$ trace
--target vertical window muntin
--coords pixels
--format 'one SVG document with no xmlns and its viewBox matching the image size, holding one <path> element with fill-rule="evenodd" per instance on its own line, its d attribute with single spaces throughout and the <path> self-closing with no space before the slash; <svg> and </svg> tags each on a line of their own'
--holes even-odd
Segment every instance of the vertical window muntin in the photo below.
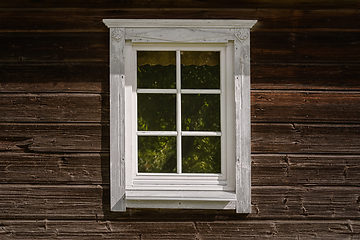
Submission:
<svg viewBox="0 0 360 240">
<path fill-rule="evenodd" d="M 180 185 L 221 185 L 221 187 L 215 189 L 230 190 L 226 187 L 229 183 L 227 179 L 228 172 L 233 170 L 228 169 L 227 156 L 227 147 L 226 128 L 227 120 L 226 95 L 225 91 L 226 87 L 226 70 L 227 72 L 226 61 L 229 60 L 227 56 L 233 54 L 226 50 L 229 44 L 187 44 L 177 45 L 167 44 L 160 46 L 156 44 L 132 44 L 132 53 L 134 66 L 133 71 L 134 76 L 133 87 L 135 90 L 135 106 L 138 107 L 137 99 L 137 95 L 146 93 L 153 94 L 176 94 L 176 131 L 138 131 L 136 122 L 134 129 L 136 133 L 134 141 L 135 144 L 133 157 L 135 161 L 132 161 L 132 169 L 133 174 L 132 181 L 132 186 L 136 185 L 140 188 L 147 184 L 153 184 Z M 145 89 L 141 88 L 137 89 L 137 61 L 136 57 L 138 51 L 172 51 L 176 52 L 176 85 L 175 89 Z M 220 89 L 181 89 L 181 51 L 199 51 L 220 52 Z M 181 142 L 181 138 L 187 136 L 216 136 L 221 138 L 221 173 L 183 173 L 181 170 L 182 167 L 181 148 L 178 143 Z M 177 160 L 177 173 L 146 173 L 138 171 L 138 140 L 139 136 L 177 136 L 177 159 L 180 155 L 180 161 Z M 181 117 L 178 116 L 181 114 L 181 96 L 185 94 L 216 94 L 220 95 L 220 121 L 221 127 L 220 131 L 186 131 L 181 129 Z M 133 111 L 134 119 L 138 120 L 137 111 Z"/>
</svg>

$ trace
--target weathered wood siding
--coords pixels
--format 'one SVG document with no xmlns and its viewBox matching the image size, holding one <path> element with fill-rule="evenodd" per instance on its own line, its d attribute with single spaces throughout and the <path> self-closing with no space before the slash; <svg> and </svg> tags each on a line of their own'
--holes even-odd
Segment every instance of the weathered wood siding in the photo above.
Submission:
<svg viewBox="0 0 360 240">
<path fill-rule="evenodd" d="M 269 0 L 217 1 L 186 0 L 182 1 L 158 0 L 145 1 L 105 0 L 94 1 L 70 0 L 33 1 L 13 0 L 0 2 L 0 239 L 237 239 L 268 239 L 360 239 L 360 16 L 360 2 L 353 0 L 297 0 L 281 1 Z M 109 212 L 109 31 L 101 20 L 105 18 L 170 18 L 223 19 L 255 19 L 259 21 L 251 31 L 252 169 L 252 214 L 248 216 L 238 215 L 231 211 L 151 210 L 130 209 L 125 213 Z"/>
</svg>

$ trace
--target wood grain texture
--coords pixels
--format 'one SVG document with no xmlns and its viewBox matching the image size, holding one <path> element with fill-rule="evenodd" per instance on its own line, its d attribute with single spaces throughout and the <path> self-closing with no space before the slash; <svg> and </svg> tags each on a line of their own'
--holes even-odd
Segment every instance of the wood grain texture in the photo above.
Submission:
<svg viewBox="0 0 360 240">
<path fill-rule="evenodd" d="M 255 31 L 251 33 L 251 60 L 257 62 L 289 62 L 302 63 L 306 62 L 337 63 L 340 61 L 344 63 L 352 63 L 360 61 L 359 54 L 353 54 L 360 51 L 360 32 L 310 32 L 306 33 L 280 32 L 275 31 L 269 32 L 257 32 Z M 1 62 L 25 63 L 54 62 L 90 61 L 101 62 L 108 62 L 109 57 L 108 32 L 94 33 L 83 32 L 79 33 L 38 33 L 0 33 L 1 42 L 0 46 Z"/>
<path fill-rule="evenodd" d="M 252 153 L 294 153 L 309 154 L 313 153 L 352 154 L 360 154 L 360 126 L 355 124 L 354 125 L 332 124 L 301 124 L 279 123 L 252 123 Z M 21 123 L 0 123 L 0 150 L 4 151 L 31 152 L 105 152 L 109 151 L 109 128 L 108 124 L 85 123 L 51 124 L 45 123 L 41 124 Z"/>
<path fill-rule="evenodd" d="M 287 186 L 291 185 L 328 186 L 339 186 L 343 185 L 350 186 L 360 186 L 360 155 L 308 155 L 258 154 L 252 154 L 252 186 Z"/>
<path fill-rule="evenodd" d="M 119 1 L 109 0 L 93 1 L 84 5 L 82 0 L 74 0 L 70 2 L 61 2 L 54 0 L 43 2 L 35 2 L 27 3 L 20 0 L 1 3 L 0 8 L 27 8 L 31 9 L 46 8 L 83 8 L 87 9 L 92 8 L 104 8 L 105 6 L 108 8 L 185 8 L 197 8 L 201 7 L 216 8 L 284 8 L 297 9 L 295 8 L 306 9 L 349 8 L 359 8 L 360 4 L 356 1 L 349 0 L 345 0 L 339 4 L 339 2 L 335 0 L 320 0 L 316 1 L 312 0 L 294 0 L 283 2 L 274 2 L 270 0 L 258 0 L 254 1 L 248 0 L 239 1 L 233 0 L 229 0 L 222 2 L 219 6 L 219 2 L 215 0 L 210 0 L 205 2 L 200 0 L 186 0 L 180 1 L 160 0 L 146 1 L 136 0 L 130 1 L 123 0 Z"/>
<path fill-rule="evenodd" d="M 154 219 L 154 213 L 146 215 L 147 210 L 129 210 L 124 213 L 118 213 L 110 212 L 109 200 L 110 199 L 108 186 L 96 185 L 41 185 L 1 184 L 0 189 L 2 196 L 1 206 L 3 219 L 94 219 L 126 219 L 130 220 L 141 219 Z M 359 204 L 359 187 L 350 187 L 346 186 L 336 187 L 322 187 L 318 186 L 312 187 L 276 186 L 252 186 L 252 213 L 248 218 L 263 219 L 302 219 L 306 218 L 313 219 L 360 219 Z M 183 218 L 194 218 L 198 214 L 200 220 L 201 211 L 177 211 L 179 215 L 175 214 L 175 210 L 169 211 L 174 213 L 169 215 L 165 209 L 156 216 L 162 219 L 177 221 Z M 208 214 L 216 213 L 220 216 L 223 214 L 236 217 L 235 211 L 209 211 Z M 187 213 L 182 216 L 182 212 Z M 202 213 L 206 215 L 206 211 Z"/>
<path fill-rule="evenodd" d="M 209 221 L 191 222 L 193 221 L 179 222 L 150 222 L 152 221 L 138 222 L 98 221 L 88 220 L 77 221 L 47 220 L 36 221 L 32 220 L 22 221 L 18 220 L 6 220 L 1 222 L 4 236 L 14 239 L 20 239 L 24 236 L 30 236 L 36 239 L 59 238 L 87 238 L 110 239 L 114 238 L 129 239 L 194 239 L 198 238 L 207 239 L 217 239 L 220 237 L 228 239 L 235 239 L 241 237 L 253 238 L 294 239 L 304 238 L 313 239 L 316 232 L 316 239 L 349 239 L 353 236 L 359 233 L 360 224 L 358 220 L 352 221 L 341 221 L 337 220 L 317 221 L 273 221 L 269 220 L 259 221 L 248 221 L 240 220 L 227 222 L 225 221 L 219 221 L 213 222 Z M 79 228 L 84 229 L 79 232 Z"/>
<path fill-rule="evenodd" d="M 236 38 L 234 41 L 234 86 L 235 94 L 234 92 L 235 108 L 235 156 L 236 178 L 236 213 L 251 213 L 251 118 L 250 75 L 250 29 L 236 29 L 235 34 Z"/>
<path fill-rule="evenodd" d="M 289 186 L 310 185 L 333 186 L 360 186 L 360 155 L 296 155 L 274 154 L 253 154 L 251 160 L 252 176 L 251 181 L 253 186 Z M 109 176 L 110 162 L 108 153 L 84 153 L 62 154 L 26 153 L 4 152 L 0 154 L 0 183 L 25 184 L 25 183 L 40 184 L 109 184 Z"/>
<path fill-rule="evenodd" d="M 14 120 L 17 122 L 98 122 L 109 122 L 109 95 L 91 94 L 57 94 L 59 93 L 47 94 L 42 93 L 40 94 L 1 94 L 0 103 L 0 112 L 6 112 L 6 114 L 0 116 L 0 122 L 13 122 Z"/>
<path fill-rule="evenodd" d="M 42 63 L 34 64 L 26 63 L 0 64 L 0 92 L 24 92 L 28 93 L 53 92 L 60 92 L 109 93 L 109 70 L 108 63 L 86 62 L 81 62 L 53 63 Z M 360 83 L 357 76 L 360 75 L 360 64 L 337 64 L 305 63 L 301 64 L 281 63 L 262 63 L 252 61 L 251 68 L 251 87 L 253 90 L 264 89 L 272 89 L 307 90 L 360 90 Z"/>
<path fill-rule="evenodd" d="M 88 33 L 6 33 L 0 34 L 2 40 L 0 44 L 0 53 L 1 55 L 0 62 L 5 63 L 20 63 L 24 62 L 35 63 L 69 62 L 76 61 L 83 61 L 104 62 L 108 63 L 109 55 L 109 36 L 108 32 L 98 34 Z"/>
<path fill-rule="evenodd" d="M 0 155 L 0 183 L 4 184 L 7 183 L 27 184 L 25 183 L 44 184 L 109 184 L 109 171 L 110 167 L 109 158 L 109 153 L 95 153 L 53 154 L 23 153 L 1 152 Z"/>
<path fill-rule="evenodd" d="M 251 96 L 252 110 L 252 122 L 295 122 L 300 123 L 300 122 L 351 123 L 360 123 L 360 94 L 357 92 L 313 92 L 277 91 L 253 91 Z"/>
<path fill-rule="evenodd" d="M 72 9 L 68 8 L 57 11 L 49 11 L 46 9 L 36 9 L 36 11 L 30 11 L 26 9 L 12 9 L 12 11 L 3 11 L 0 15 L 0 32 L 56 32 L 108 32 L 107 28 L 102 24 L 102 19 L 116 19 L 120 18 L 127 19 L 160 19 L 249 19 L 260 21 L 254 26 L 253 31 L 273 31 L 274 29 L 284 31 L 292 31 L 296 32 L 324 30 L 333 31 L 357 31 L 360 24 L 358 16 L 359 10 L 355 8 L 353 9 L 319 9 L 307 10 L 301 9 L 257 8 L 209 8 L 205 5 L 204 8 L 135 8 L 129 9 L 123 8 L 115 9 L 117 8 L 103 9 L 99 8 L 85 10 L 81 8 Z"/>
<path fill-rule="evenodd" d="M 110 166 L 111 208 L 112 211 L 126 211 L 125 198 L 125 57 L 124 53 L 125 49 L 125 28 L 110 28 L 110 77 L 109 81 L 110 87 L 110 144 Z"/>
<path fill-rule="evenodd" d="M 358 91 L 360 89 L 360 85 L 358 80 L 358 76 L 360 73 L 360 65 L 357 63 L 353 64 L 343 63 L 315 63 L 311 62 L 305 63 L 289 63 L 285 62 L 279 63 L 264 63 L 252 61 L 251 70 L 251 86 L 253 90 L 266 89 L 274 90 L 283 89 L 288 89 L 293 91 L 310 89 L 315 90 L 354 90 Z"/>
<path fill-rule="evenodd" d="M 17 124 L 5 123 L 0 125 L 0 150 L 3 151 L 38 152 L 98 152 L 109 151 L 109 124 L 86 124 L 82 123 L 64 124 L 49 124 L 45 123 L 29 124 Z"/>
<path fill-rule="evenodd" d="M 0 64 L 0 92 L 19 92 L 32 93 L 63 92 L 101 93 L 109 93 L 109 68 L 108 63 L 104 63 L 80 61 L 81 62 L 45 63 L 30 64 L 16 63 L 6 63 Z"/>
<path fill-rule="evenodd" d="M 358 153 L 360 148 L 359 143 L 360 129 L 359 125 L 355 125 L 319 124 L 280 124 L 254 123 L 252 126 L 252 153 L 318 153 L 323 154 L 328 153 L 345 154 L 349 153 L 354 154 Z"/>
<path fill-rule="evenodd" d="M 360 89 L 360 35 L 359 1 L 311 0 L 272 1 L 268 0 L 220 1 L 187 0 L 183 1 L 154 0 L 148 1 L 103 0 L 91 1 L 29 1 L 16 0 L 0 2 L 0 109 L 0 209 L 0 239 L 255 239 L 360 239 L 360 170 L 358 96 Z M 239 215 L 231 211 L 200 210 L 130 209 L 125 213 L 111 213 L 109 189 L 109 131 L 108 121 L 109 67 L 109 31 L 102 22 L 103 18 L 254 19 L 259 20 L 251 32 L 252 144 L 252 214 L 248 216 Z"/>
<path fill-rule="evenodd" d="M 251 112 L 252 122 L 279 122 L 302 123 L 306 122 L 315 123 L 360 123 L 360 93 L 356 92 L 344 92 L 284 91 L 269 91 L 253 90 L 251 94 Z M 5 94 L 1 94 L 0 103 L 0 111 L 7 113 L 0 116 L 0 122 L 56 122 L 60 123 L 73 122 L 105 123 L 109 122 L 109 96 L 104 94 L 57 93 L 20 93 L 12 94 L 9 93 Z"/>
<path fill-rule="evenodd" d="M 259 61 L 282 62 L 306 62 L 337 63 L 351 63 L 360 61 L 360 55 L 354 53 L 360 52 L 360 33 L 332 32 L 320 31 L 322 32 L 304 33 L 297 33 L 287 32 L 286 34 L 277 32 L 253 32 L 251 36 L 251 55 L 252 61 L 261 62 Z"/>
</svg>

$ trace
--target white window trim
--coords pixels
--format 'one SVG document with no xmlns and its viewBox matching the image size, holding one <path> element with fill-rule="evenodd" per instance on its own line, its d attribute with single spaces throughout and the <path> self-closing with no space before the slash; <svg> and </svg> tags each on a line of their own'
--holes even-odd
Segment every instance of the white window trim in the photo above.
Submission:
<svg viewBox="0 0 360 240">
<path fill-rule="evenodd" d="M 234 91 L 232 86 L 225 85 L 232 82 L 233 77 L 226 73 L 226 62 L 233 64 L 233 60 L 231 56 L 233 52 L 233 44 L 228 43 L 214 44 L 166 44 L 166 47 L 162 44 L 134 43 L 126 43 L 125 50 L 125 58 L 128 59 L 126 70 L 125 98 L 132 100 L 125 103 L 125 109 L 126 113 L 125 120 L 125 134 L 127 137 L 125 148 L 134 150 L 133 152 L 127 151 L 125 157 L 126 179 L 126 191 L 135 190 L 151 190 L 156 191 L 169 190 L 184 191 L 188 190 L 197 191 L 205 190 L 210 191 L 224 191 L 235 192 L 235 161 L 228 165 L 226 159 L 235 159 L 234 152 L 234 146 L 226 142 L 234 142 L 234 129 L 226 126 L 235 126 L 234 121 L 228 124 L 225 120 L 234 119 L 234 111 L 233 94 L 227 94 Z M 135 58 L 137 50 L 166 51 L 220 51 L 221 65 L 221 85 L 220 89 L 181 89 L 180 94 L 193 93 L 211 93 L 220 95 L 221 99 L 221 131 L 217 132 L 205 131 L 207 132 L 185 131 L 179 131 L 179 129 L 172 131 L 150 131 L 142 132 L 136 130 L 136 111 L 132 111 L 137 107 L 135 99 L 137 93 L 154 93 L 156 92 L 177 94 L 177 89 L 138 89 L 134 80 L 137 78 L 133 76 L 136 71 L 136 62 Z M 137 132 L 138 136 L 175 136 L 179 137 L 186 136 L 217 136 L 221 137 L 221 155 L 222 171 L 220 174 L 193 174 L 177 173 L 169 174 L 147 173 L 137 173 L 137 147 L 131 146 L 137 146 L 136 137 L 131 139 L 132 135 Z M 188 193 L 176 193 L 182 198 Z M 177 170 L 181 172 L 181 165 L 179 160 Z M 181 113 L 176 114 L 178 121 Z M 175 125 L 181 126 L 180 121 Z M 232 156 L 226 155 L 232 152 Z M 169 197 L 173 198 L 174 194 Z"/>
<path fill-rule="evenodd" d="M 251 136 L 250 113 L 250 28 L 255 24 L 257 20 L 185 20 L 103 19 L 104 23 L 110 28 L 110 186 L 110 203 L 112 211 L 126 211 L 126 207 L 177 208 L 195 208 L 236 209 L 236 213 L 251 213 Z M 197 194 L 187 191 L 136 191 L 126 190 L 125 180 L 125 62 L 125 39 L 133 42 L 154 43 L 225 43 L 230 41 L 234 42 L 234 66 L 229 67 L 233 73 L 235 95 L 234 99 L 235 103 L 235 192 L 215 191 L 196 191 Z"/>
</svg>

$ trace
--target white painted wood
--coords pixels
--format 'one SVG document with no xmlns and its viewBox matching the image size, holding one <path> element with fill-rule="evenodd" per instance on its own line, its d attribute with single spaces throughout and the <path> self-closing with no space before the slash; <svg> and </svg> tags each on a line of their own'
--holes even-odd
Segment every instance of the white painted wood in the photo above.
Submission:
<svg viewBox="0 0 360 240">
<path fill-rule="evenodd" d="M 193 174 L 185 173 L 180 174 L 174 173 L 167 174 L 143 173 L 138 173 L 137 178 L 133 182 L 133 186 L 126 190 L 132 189 L 137 190 L 141 189 L 168 190 L 190 190 L 189 188 L 190 186 L 194 187 L 198 190 L 213 190 L 228 189 L 226 185 L 226 178 L 220 174 L 211 173 L 205 174 L 201 174 L 191 173 Z"/>
<path fill-rule="evenodd" d="M 177 187 L 175 186 L 170 186 L 173 185 L 178 185 L 184 188 L 188 185 L 200 186 L 205 185 L 211 186 L 212 185 L 221 185 L 225 186 L 226 182 L 217 179 L 217 176 L 211 177 L 194 177 L 190 176 L 187 174 L 177 174 L 178 178 L 177 180 L 174 176 L 174 178 L 170 178 L 170 176 L 166 177 L 162 179 L 157 176 L 156 176 L 152 179 L 144 178 L 144 180 L 137 179 L 135 183 L 146 186 L 145 185 L 149 186 L 153 184 L 157 184 L 159 180 L 168 181 L 164 183 L 161 183 L 165 186 Z M 187 177 L 186 181 L 183 180 Z"/>
<path fill-rule="evenodd" d="M 127 206 L 132 207 L 137 207 L 141 206 L 147 208 L 176 208 L 187 209 L 185 208 L 194 209 L 235 209 L 235 204 L 236 196 L 234 193 L 223 191 L 127 191 Z"/>
<path fill-rule="evenodd" d="M 164 43 L 168 42 L 177 43 L 215 43 L 227 42 L 234 39 L 234 33 L 235 29 L 210 29 L 188 28 L 130 28 L 126 30 L 126 39 L 130 39 L 134 42 L 142 42 L 144 43 L 149 42 Z"/>
<path fill-rule="evenodd" d="M 126 211 L 125 200 L 125 126 L 124 122 L 125 112 L 124 98 L 125 76 L 125 61 L 123 52 L 125 43 L 124 33 L 125 29 L 121 28 L 110 29 L 110 164 L 111 198 L 110 202 L 112 211 Z"/>
<path fill-rule="evenodd" d="M 250 157 L 251 153 L 250 102 L 250 29 L 256 22 L 251 20 L 137 20 L 132 19 L 122 20 L 107 19 L 103 22 L 110 28 L 110 126 L 111 200 L 111 211 L 125 211 L 125 207 L 158 208 L 188 208 L 211 209 L 235 209 L 239 213 L 251 213 L 251 172 Z M 198 46 L 217 50 L 226 46 L 226 61 L 231 63 L 226 65 L 226 90 L 234 86 L 235 90 L 234 95 L 226 93 L 226 114 L 234 117 L 234 121 L 226 119 L 226 128 L 225 134 L 229 136 L 221 142 L 226 146 L 234 146 L 236 153 L 227 152 L 227 169 L 226 173 L 209 175 L 205 174 L 178 174 L 156 175 L 152 176 L 139 174 L 131 180 L 126 191 L 127 199 L 125 199 L 125 170 L 124 166 L 125 148 L 125 128 L 124 121 L 125 115 L 124 104 L 125 66 L 124 51 L 125 39 L 133 47 L 146 49 L 150 47 L 155 50 L 164 49 L 181 50 L 170 44 L 164 45 L 158 43 L 186 43 L 182 49 L 195 50 Z M 223 84 L 220 90 L 187 90 L 139 89 L 138 93 L 146 93 L 197 94 L 201 93 L 206 94 L 223 94 Z M 180 133 L 173 131 L 156 133 L 156 136 L 163 134 L 178 136 L 181 144 L 181 136 L 194 134 L 198 137 L 203 132 L 182 132 L 180 123 Z M 217 192 L 233 194 L 231 198 L 221 197 L 217 200 Z M 134 194 L 132 188 L 134 183 L 138 184 L 136 189 L 141 191 L 141 196 Z M 155 132 L 137 132 L 137 135 L 148 135 L 155 134 Z M 206 134 L 219 136 L 219 132 L 210 132 Z M 233 172 L 236 176 L 230 182 L 227 176 L 231 177 Z M 137 63 L 130 60 L 130 64 L 132 69 Z M 180 178 L 170 180 L 165 178 L 176 176 Z M 130 97 L 131 101 L 136 105 L 136 98 Z M 132 162 L 133 169 L 137 169 L 136 162 Z M 155 188 L 159 183 L 164 184 L 159 188 Z M 234 108 L 230 103 L 232 97 L 234 104 Z M 128 75 L 136 79 L 136 78 L 136 74 Z M 202 196 L 193 195 L 195 191 Z M 199 43 L 207 43 L 203 45 L 196 45 Z M 136 80 L 133 86 L 136 90 Z M 229 60 L 234 52 L 233 59 Z M 148 189 L 154 191 L 149 193 Z"/>
<path fill-rule="evenodd" d="M 181 55 L 179 50 L 177 51 L 176 52 L 176 91 L 177 89 L 176 98 L 176 120 L 177 140 L 177 173 L 180 174 L 182 173 L 182 136 L 181 138 L 182 123 L 181 118 L 182 120 L 182 115 L 181 108 L 182 110 L 181 103 Z"/>
<path fill-rule="evenodd" d="M 182 89 L 181 92 L 183 94 L 221 94 L 221 90 L 219 89 Z"/>
<path fill-rule="evenodd" d="M 217 191 L 215 190 L 231 191 L 235 192 L 234 183 L 230 188 L 227 183 L 233 181 L 227 178 L 227 166 L 222 167 L 222 172 L 220 176 L 210 179 L 203 174 L 197 174 L 204 176 L 194 180 L 194 174 L 190 175 L 179 172 L 177 173 L 178 177 L 176 181 L 170 181 L 159 178 L 159 174 L 135 173 L 130 184 L 127 184 L 127 190 L 134 189 L 148 189 L 161 191 L 168 190 L 205 190 Z M 173 51 L 177 52 L 178 60 L 177 66 L 180 66 L 181 59 L 180 56 L 181 51 L 220 51 L 221 59 L 221 82 L 225 81 L 224 75 L 226 75 L 224 66 L 226 65 L 224 57 L 224 54 L 228 44 L 178 44 L 142 44 L 136 43 L 138 44 L 132 44 L 132 49 L 135 50 L 133 54 L 136 57 L 136 50 L 147 51 Z M 193 136 L 220 136 L 224 138 L 224 134 L 217 132 L 188 132 L 184 135 Z M 220 94 L 222 93 L 221 89 L 188 89 L 189 92 L 198 94 L 201 93 Z M 176 135 L 172 133 L 156 131 L 147 133 L 147 131 L 138 132 L 138 135 L 158 136 L 161 135 Z M 180 87 L 181 73 L 181 68 L 179 67 L 177 70 L 178 89 L 183 93 Z M 180 125 L 181 123 L 181 117 L 177 120 L 180 121 L 179 127 L 178 142 L 182 141 L 181 136 L 183 136 Z M 135 92 L 139 93 L 139 90 L 143 93 L 154 91 L 151 89 L 140 89 Z M 222 165 L 226 160 L 226 158 L 222 156 Z M 233 65 L 233 58 L 230 58 L 229 63 Z M 233 92 L 233 86 L 230 86 L 228 90 Z M 136 61 L 134 61 L 134 71 L 136 71 Z M 227 147 L 222 149 L 223 153 L 227 151 Z M 234 169 L 235 163 L 233 166 L 228 167 Z M 178 104 L 182 103 L 179 98 Z M 222 146 L 227 146 L 225 145 L 222 140 Z M 233 102 L 233 97 L 229 99 Z M 181 111 L 178 115 L 176 116 L 181 116 Z M 137 168 L 136 163 L 133 168 Z M 173 91 L 173 89 L 169 89 L 169 91 Z M 179 106 L 177 110 L 181 110 Z M 170 172 L 168 175 L 172 175 Z M 171 182 L 171 186 L 168 185 Z M 222 103 L 224 105 L 228 104 Z"/>
<path fill-rule="evenodd" d="M 228 168 L 232 168 L 231 164 L 228 164 L 227 153 L 228 151 L 232 151 L 232 149 L 226 144 L 228 135 L 227 134 L 227 128 L 231 126 L 226 126 L 226 120 L 229 116 L 228 117 L 226 109 L 227 101 L 226 96 L 228 93 L 233 91 L 233 89 L 229 88 L 228 90 L 226 87 L 226 65 L 228 64 L 232 65 L 232 60 L 231 58 L 229 62 L 225 57 L 226 53 L 226 47 L 224 50 L 220 51 L 220 119 L 221 135 L 220 139 L 221 139 L 220 145 L 221 153 L 221 172 L 223 176 L 227 179 L 227 186 L 230 181 L 230 180 L 227 175 L 229 170 Z"/>
<path fill-rule="evenodd" d="M 127 199 L 132 200 L 179 200 L 200 201 L 232 201 L 236 200 L 236 194 L 230 192 L 220 191 L 127 191 Z"/>
<path fill-rule="evenodd" d="M 176 43 L 168 44 L 160 44 L 157 42 L 142 43 L 132 42 L 132 46 L 135 49 L 139 51 L 174 51 L 178 50 L 185 51 L 215 51 L 213 52 L 225 50 L 226 47 L 228 43 L 217 43 L 219 42 L 202 44 L 196 43 L 192 43 L 180 44 Z M 179 46 L 174 48 L 174 45 Z M 130 40 L 132 41 L 132 39 L 128 39 Z"/>
<path fill-rule="evenodd" d="M 153 176 L 154 179 L 181 179 L 184 177 L 198 180 L 205 179 L 222 179 L 221 176 L 223 176 L 219 173 L 182 173 L 181 175 L 176 173 L 138 173 L 139 179 L 141 179 L 141 176 Z"/>
<path fill-rule="evenodd" d="M 235 111 L 234 78 L 234 46 L 233 42 L 229 42 L 226 47 L 226 62 L 231 64 L 226 64 L 225 69 L 226 69 L 225 73 L 226 73 L 225 89 L 227 90 L 226 94 L 226 102 L 225 106 L 226 114 L 226 121 L 225 128 L 227 138 L 223 141 L 227 149 L 226 154 L 226 165 L 227 173 L 226 173 L 228 177 L 227 186 L 235 191 L 236 182 L 235 159 Z M 223 119 L 221 123 L 225 123 Z"/>
<path fill-rule="evenodd" d="M 127 191 L 132 190 L 132 189 L 137 191 L 140 190 L 146 190 L 159 191 L 159 192 L 164 191 L 211 191 L 226 191 L 235 193 L 233 189 L 229 189 L 226 185 L 226 180 L 222 181 L 213 180 L 209 179 L 204 180 L 200 180 L 197 182 L 194 180 L 191 181 L 185 178 L 180 180 L 167 180 L 167 183 L 164 179 L 156 180 L 135 180 L 134 183 L 138 186 L 128 188 Z M 158 185 L 156 184 L 160 184 L 162 186 L 160 191 Z"/>
<path fill-rule="evenodd" d="M 137 134 L 139 136 L 177 136 L 177 132 L 175 131 L 138 131 Z"/>
<path fill-rule="evenodd" d="M 182 20 L 178 19 L 104 19 L 103 22 L 110 28 L 120 27 L 127 28 L 139 28 L 155 27 L 159 28 L 166 27 L 178 28 L 187 27 L 212 28 L 251 28 L 258 21 L 254 20 L 192 20 L 186 19 Z"/>
<path fill-rule="evenodd" d="M 236 193 L 237 197 L 236 204 L 236 213 L 251 213 L 251 141 L 250 96 L 250 29 L 238 29 L 235 34 L 236 38 L 234 42 L 235 62 L 234 61 L 235 79 L 235 118 L 236 124 L 235 129 L 236 133 L 235 140 L 236 178 Z"/>
<path fill-rule="evenodd" d="M 126 77 L 125 82 L 125 120 L 125 134 L 126 138 L 125 145 L 125 167 L 126 171 L 125 180 L 126 185 L 125 188 L 126 189 L 132 181 L 133 176 L 135 176 L 137 169 L 137 161 L 132 161 L 133 159 L 137 159 L 137 151 L 131 151 L 136 146 L 138 138 L 136 134 L 138 123 L 132 119 L 136 119 L 137 109 L 136 111 L 137 103 L 136 94 L 134 94 L 136 87 L 137 81 L 133 81 L 133 79 L 137 79 L 136 62 L 136 54 L 133 53 L 136 51 L 133 51 L 131 42 L 125 42 L 125 53 L 124 51 L 126 62 L 125 73 Z"/>
<path fill-rule="evenodd" d="M 176 94 L 177 92 L 177 90 L 175 89 L 137 89 L 136 93 L 143 93 L 160 94 Z"/>
<path fill-rule="evenodd" d="M 193 131 L 182 131 L 181 134 L 183 136 L 222 136 L 222 133 L 220 132 L 209 132 L 211 131 L 207 132 Z"/>
<path fill-rule="evenodd" d="M 218 184 L 217 185 L 214 183 L 210 185 L 211 184 L 203 184 L 201 185 L 197 184 L 193 184 L 179 185 L 179 183 L 175 182 L 172 184 L 167 185 L 163 184 L 161 189 L 162 190 L 159 190 L 159 187 L 156 188 L 154 185 L 150 186 L 152 185 L 141 184 L 141 181 L 135 179 L 134 183 L 139 184 L 136 188 L 131 187 L 126 189 L 126 191 L 129 191 L 133 189 L 136 190 L 144 190 L 148 191 L 149 190 L 153 191 L 224 191 L 231 192 L 235 193 L 235 191 L 224 185 Z M 159 184 L 159 183 L 157 182 L 153 184 Z M 160 184 L 162 183 L 160 180 Z M 225 183 L 225 181 L 222 182 Z"/>
<path fill-rule="evenodd" d="M 221 90 L 219 89 L 182 89 L 181 88 L 180 93 L 185 94 L 221 94 Z M 178 90 L 174 89 L 137 89 L 136 92 L 139 93 L 161 94 L 176 94 Z"/>
<path fill-rule="evenodd" d="M 235 201 L 190 201 L 185 199 L 185 200 L 172 201 L 166 200 L 127 200 L 126 203 L 127 207 L 132 208 L 150 208 L 155 209 L 153 208 L 174 209 L 213 209 L 234 210 L 235 208 Z"/>
</svg>

